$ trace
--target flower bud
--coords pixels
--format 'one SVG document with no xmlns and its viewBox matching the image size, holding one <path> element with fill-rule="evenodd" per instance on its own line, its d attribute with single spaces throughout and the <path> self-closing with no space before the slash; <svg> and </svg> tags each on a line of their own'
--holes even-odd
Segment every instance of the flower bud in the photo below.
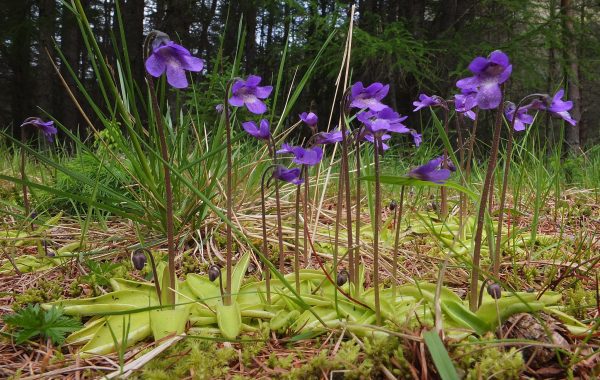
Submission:
<svg viewBox="0 0 600 380">
<path fill-rule="evenodd" d="M 337 276 L 337 285 L 339 286 L 343 286 L 348 280 L 348 274 L 347 270 L 343 269 L 341 270 L 340 270 Z"/>
<path fill-rule="evenodd" d="M 496 283 L 493 283 L 487 286 L 487 292 L 492 298 L 497 299 L 501 298 L 501 289 L 500 285 Z"/>
<path fill-rule="evenodd" d="M 221 271 L 218 265 L 213 264 L 213 265 L 210 266 L 208 270 L 208 276 L 210 281 L 213 282 L 221 275 Z"/>
<path fill-rule="evenodd" d="M 145 254 L 143 250 L 137 250 L 134 251 L 131 259 L 134 267 L 137 270 L 142 270 L 144 267 L 146 263 L 147 259 Z"/>
<path fill-rule="evenodd" d="M 389 207 L 388 205 L 390 211 L 394 211 L 395 210 L 397 206 L 397 202 L 394 200 L 393 200 L 389 203 Z"/>
</svg>

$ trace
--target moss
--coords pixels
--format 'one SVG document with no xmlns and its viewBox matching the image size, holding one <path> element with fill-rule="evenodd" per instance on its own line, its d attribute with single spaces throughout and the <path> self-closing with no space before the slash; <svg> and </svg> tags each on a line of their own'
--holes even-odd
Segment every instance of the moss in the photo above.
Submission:
<svg viewBox="0 0 600 380">
<path fill-rule="evenodd" d="M 490 378 L 502 380 L 516 379 L 520 378 L 520 374 L 525 368 L 525 364 L 521 353 L 514 346 L 507 351 L 500 347 L 484 347 L 477 345 L 465 345 L 458 348 L 453 352 L 453 356 L 459 358 L 455 363 L 464 376 L 464 379 L 469 380 L 485 379 Z"/>
<path fill-rule="evenodd" d="M 184 274 L 191 273 L 201 273 L 202 269 L 206 268 L 206 264 L 203 265 L 193 254 L 184 254 L 183 259 L 181 263 L 182 269 Z"/>
<path fill-rule="evenodd" d="M 12 306 L 14 311 L 17 311 L 29 304 L 43 303 L 53 301 L 58 299 L 62 296 L 63 286 L 58 280 L 49 280 L 39 279 L 34 287 L 28 289 L 23 293 L 15 296 L 15 301 Z"/>
<path fill-rule="evenodd" d="M 229 370 L 229 363 L 237 357 L 237 352 L 232 348 L 224 347 L 220 347 L 215 343 L 207 340 L 190 338 L 185 341 L 178 344 L 172 347 L 164 353 L 147 364 L 140 375 L 136 378 L 143 379 L 158 379 L 190 378 L 201 380 L 206 379 L 225 378 Z"/>
<path fill-rule="evenodd" d="M 585 319 L 585 312 L 586 308 L 590 306 L 595 304 L 595 294 L 592 292 L 586 291 L 582 284 L 578 281 L 575 286 L 571 288 L 566 290 L 563 298 L 566 303 L 565 311 L 569 314 L 579 319 Z"/>
</svg>

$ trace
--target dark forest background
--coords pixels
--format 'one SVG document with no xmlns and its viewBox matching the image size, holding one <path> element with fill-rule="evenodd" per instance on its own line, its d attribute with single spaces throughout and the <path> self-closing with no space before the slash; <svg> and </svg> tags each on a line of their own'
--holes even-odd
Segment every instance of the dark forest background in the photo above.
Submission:
<svg viewBox="0 0 600 380">
<path fill-rule="evenodd" d="M 365 82 L 379 81 L 392 84 L 387 102 L 402 113 L 411 115 L 412 101 L 422 92 L 450 97 L 455 91 L 455 81 L 468 73 L 466 67 L 473 57 L 501 49 L 508 53 L 514 66 L 513 76 L 506 89 L 513 101 L 531 92 L 553 93 L 560 87 L 566 88 L 569 98 L 576 102 L 572 115 L 580 122 L 576 128 L 567 128 L 566 138 L 575 150 L 588 147 L 598 141 L 600 112 L 600 1 L 594 0 L 361 0 L 355 1 L 356 9 L 352 59 L 353 79 Z M 135 77 L 143 84 L 142 46 L 145 35 L 152 29 L 162 30 L 207 62 L 206 74 L 211 73 L 218 53 L 223 52 L 223 59 L 215 72 L 224 72 L 235 56 L 239 22 L 246 34 L 242 72 L 260 74 L 269 82 L 275 77 L 285 44 L 289 44 L 286 78 L 288 87 L 298 69 L 297 79 L 308 66 L 333 30 L 338 29 L 333 41 L 327 48 L 298 105 L 298 111 L 312 109 L 327 119 L 342 55 L 351 1 L 319 0 L 152 0 L 120 0 L 119 5 L 127 33 L 126 38 Z M 74 131 L 84 133 L 78 111 L 67 94 L 53 66 L 52 61 L 73 89 L 74 84 L 56 49 L 60 50 L 84 84 L 94 94 L 96 84 L 75 17 L 60 0 L 0 0 L 0 128 L 20 125 L 26 117 L 48 113 Z M 83 1 L 89 20 L 107 58 L 116 66 L 112 41 L 119 40 L 115 0 Z M 201 86 L 207 75 L 195 75 L 196 85 Z M 555 139 L 556 135 L 547 123 L 546 137 Z M 410 121 L 417 127 L 417 114 Z"/>
</svg>

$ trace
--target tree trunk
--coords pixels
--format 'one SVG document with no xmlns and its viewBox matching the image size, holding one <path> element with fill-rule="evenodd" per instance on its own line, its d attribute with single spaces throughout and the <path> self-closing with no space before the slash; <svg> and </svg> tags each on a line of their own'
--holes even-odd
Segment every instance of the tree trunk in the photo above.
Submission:
<svg viewBox="0 0 600 380">
<path fill-rule="evenodd" d="M 144 0 L 128 0 L 122 4 L 122 15 L 124 27 L 126 28 L 126 41 L 133 79 L 139 86 L 144 87 L 144 66 L 143 47 L 144 37 L 143 33 L 144 13 Z"/>
<path fill-rule="evenodd" d="M 55 0 L 39 0 L 39 39 L 38 37 L 39 44 L 37 76 L 36 93 L 36 102 L 39 107 L 46 112 L 54 114 L 53 104 L 56 74 L 52 65 L 55 55 L 55 51 L 52 39 L 53 39 L 56 25 L 56 4 Z M 49 58 L 47 52 L 51 55 Z"/>
<path fill-rule="evenodd" d="M 82 41 L 80 31 L 74 14 L 70 11 L 66 5 L 63 5 L 62 10 L 61 50 L 65 58 L 66 62 L 61 62 L 60 72 L 70 89 L 71 89 L 76 96 L 78 92 L 75 81 L 67 68 L 67 63 L 70 65 L 76 76 L 81 78 L 80 71 L 80 57 L 82 46 Z M 63 96 L 59 105 L 60 115 L 60 121 L 69 129 L 74 132 L 78 130 L 79 117 L 77 109 L 72 103 L 71 99 L 67 96 Z"/>
<path fill-rule="evenodd" d="M 25 118 L 31 116 L 35 113 L 32 106 L 31 65 L 31 46 L 32 28 L 28 26 L 30 25 L 32 1 L 10 2 L 11 11 L 10 12 L 14 30 L 13 37 L 8 51 L 9 55 L 8 61 L 13 74 L 11 84 L 11 105 L 13 117 L 13 129 L 17 137 L 19 127 Z"/>
<path fill-rule="evenodd" d="M 581 98 L 577 49 L 577 41 L 574 34 L 573 19 L 574 14 L 573 9 L 573 5 L 571 0 L 561 0 L 561 10 L 563 17 L 563 53 L 566 63 L 565 74 L 569 99 L 573 101 L 573 107 L 571 111 L 571 116 L 579 123 L 575 126 L 565 125 L 565 140 L 569 153 L 578 154 L 581 152 L 580 144 Z"/>
</svg>

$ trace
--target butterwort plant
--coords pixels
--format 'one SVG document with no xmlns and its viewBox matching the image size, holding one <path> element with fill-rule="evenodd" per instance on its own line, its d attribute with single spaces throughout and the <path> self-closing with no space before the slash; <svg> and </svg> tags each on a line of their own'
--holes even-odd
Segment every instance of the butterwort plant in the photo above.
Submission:
<svg viewBox="0 0 600 380">
<path fill-rule="evenodd" d="M 146 79 L 148 84 L 153 113 L 159 137 L 160 150 L 162 159 L 165 185 L 165 217 L 168 251 L 168 267 L 170 286 L 167 296 L 168 304 L 175 305 L 175 287 L 176 283 L 175 268 L 175 261 L 176 251 L 174 233 L 173 198 L 170 169 L 168 163 L 170 163 L 163 119 L 154 84 L 154 79 L 165 74 L 169 85 L 178 89 L 182 89 L 188 87 L 188 81 L 186 75 L 186 71 L 198 72 L 203 69 L 205 63 L 202 59 L 192 56 L 188 50 L 170 40 L 168 35 L 160 31 L 153 31 L 146 37 L 144 50 L 146 57 L 145 63 L 146 71 Z"/>
</svg>

